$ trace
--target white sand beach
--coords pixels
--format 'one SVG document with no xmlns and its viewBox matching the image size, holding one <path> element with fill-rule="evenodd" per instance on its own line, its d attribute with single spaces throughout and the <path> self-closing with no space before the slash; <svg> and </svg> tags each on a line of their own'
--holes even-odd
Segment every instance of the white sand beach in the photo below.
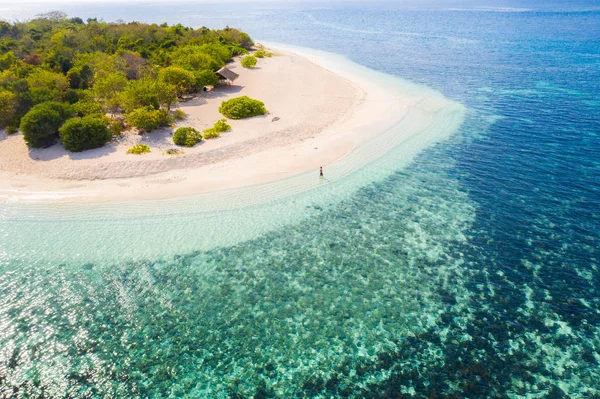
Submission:
<svg viewBox="0 0 600 399">
<path fill-rule="evenodd" d="M 319 166 L 323 166 L 327 174 L 327 166 L 348 155 L 357 147 L 398 123 L 405 116 L 412 101 L 378 81 L 367 79 L 349 70 L 336 70 L 333 64 L 323 65 L 317 57 L 302 56 L 293 52 L 273 49 L 276 56 L 262 59 L 254 70 L 242 68 L 237 60 L 228 67 L 240 75 L 232 86 L 218 88 L 179 105 L 188 116 L 176 126 L 190 126 L 202 131 L 222 117 L 217 110 L 223 100 L 244 95 L 264 101 L 269 115 L 242 120 L 229 120 L 233 129 L 216 139 L 206 140 L 192 148 L 182 148 L 182 155 L 166 155 L 165 150 L 175 148 L 171 136 L 173 129 L 165 129 L 141 135 L 131 131 L 103 148 L 77 153 L 68 153 L 59 143 L 47 149 L 29 150 L 20 134 L 8 136 L 0 132 L 0 200 L 38 199 L 68 201 L 108 201 L 170 198 L 231 189 L 274 181 L 308 171 L 314 171 L 317 178 Z M 127 155 L 126 150 L 136 143 L 146 143 L 152 148 L 152 153 L 141 155 Z"/>
</svg>

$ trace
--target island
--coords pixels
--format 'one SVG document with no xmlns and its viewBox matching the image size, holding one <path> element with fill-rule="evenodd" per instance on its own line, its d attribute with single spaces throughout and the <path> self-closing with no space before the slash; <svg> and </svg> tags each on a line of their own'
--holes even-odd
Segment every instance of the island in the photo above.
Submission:
<svg viewBox="0 0 600 399">
<path fill-rule="evenodd" d="M 68 18 L 62 13 L 51 13 L 24 23 L 0 23 L 0 34 L 4 44 L 0 61 L 0 105 L 2 109 L 0 140 L 0 197 L 4 199 L 47 198 L 100 201 L 167 198 L 230 189 L 273 181 L 304 172 L 326 168 L 347 155 L 357 147 L 397 123 L 403 118 L 411 103 L 383 82 L 367 79 L 341 63 L 329 62 L 297 51 L 258 44 L 246 33 L 229 27 L 219 30 L 139 23 L 109 23 L 92 19 Z"/>
</svg>

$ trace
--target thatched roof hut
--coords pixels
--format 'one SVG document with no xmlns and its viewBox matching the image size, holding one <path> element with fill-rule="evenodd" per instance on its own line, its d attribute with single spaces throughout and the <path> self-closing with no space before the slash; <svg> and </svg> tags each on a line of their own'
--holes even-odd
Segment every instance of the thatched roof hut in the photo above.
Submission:
<svg viewBox="0 0 600 399">
<path fill-rule="evenodd" d="M 219 83 L 226 84 L 231 84 L 240 76 L 226 67 L 224 67 L 219 70 L 216 73 L 219 78 Z"/>
</svg>

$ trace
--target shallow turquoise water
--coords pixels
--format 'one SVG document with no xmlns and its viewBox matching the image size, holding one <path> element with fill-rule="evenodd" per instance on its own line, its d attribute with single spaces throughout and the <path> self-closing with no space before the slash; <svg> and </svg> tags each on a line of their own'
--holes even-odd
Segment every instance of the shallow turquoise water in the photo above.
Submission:
<svg viewBox="0 0 600 399">
<path fill-rule="evenodd" d="M 112 238 L 79 248 L 68 244 L 95 229 L 132 227 L 129 218 L 106 218 L 106 210 L 84 214 L 86 221 L 77 232 L 72 219 L 55 217 L 66 210 L 30 208 L 31 221 L 18 220 L 20 207 L 3 206 L 0 224 L 0 396 L 31 397 L 347 397 L 592 398 L 600 396 L 600 272 L 598 267 L 600 191 L 600 55 L 597 43 L 600 33 L 598 3 L 519 3 L 456 11 L 450 4 L 404 8 L 395 5 L 314 7 L 305 5 L 191 6 L 175 16 L 170 9 L 152 7 L 122 8 L 120 17 L 153 20 L 208 17 L 211 24 L 229 23 L 247 29 L 254 37 L 336 52 L 372 68 L 430 86 L 467 107 L 465 122 L 457 133 L 406 163 L 400 151 L 373 165 L 374 182 L 360 176 L 339 181 L 340 191 L 324 189 L 261 205 L 287 223 L 258 231 L 252 237 L 209 245 L 215 231 L 171 214 L 135 222 L 140 234 L 174 223 L 182 225 L 182 236 L 164 233 L 157 252 L 144 257 L 139 245 L 108 255 L 106 249 L 131 238 L 109 233 Z M 237 219 L 256 227 L 251 216 L 226 219 L 234 234 Z M 80 11 L 114 17 L 111 10 L 99 7 Z M 197 249 L 173 250 L 181 242 L 197 242 Z M 299 211 L 289 219 L 285 209 Z M 190 240 L 189 233 L 203 238 Z"/>
</svg>

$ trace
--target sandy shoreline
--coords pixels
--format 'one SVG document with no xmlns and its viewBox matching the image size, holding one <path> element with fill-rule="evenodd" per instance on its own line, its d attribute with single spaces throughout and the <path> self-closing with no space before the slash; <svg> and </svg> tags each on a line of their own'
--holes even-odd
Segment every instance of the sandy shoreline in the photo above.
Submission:
<svg viewBox="0 0 600 399">
<path fill-rule="evenodd" d="M 229 67 L 241 75 L 234 86 L 219 89 L 180 105 L 189 117 L 177 125 L 205 129 L 222 117 L 218 112 L 219 103 L 228 98 L 245 95 L 262 100 L 270 113 L 266 116 L 230 122 L 233 129 L 218 139 L 206 141 L 192 149 L 184 148 L 184 155 L 169 156 L 162 151 L 173 147 L 169 129 L 144 135 L 128 135 L 104 148 L 71 155 L 58 144 L 48 149 L 28 151 L 20 135 L 8 136 L 0 132 L 0 200 L 120 201 L 168 198 L 226 190 L 270 182 L 308 171 L 317 171 L 319 166 L 327 166 L 351 153 L 355 148 L 401 121 L 412 102 L 407 98 L 403 98 L 380 82 L 365 79 L 351 71 L 329 70 L 320 63 L 318 57 L 301 56 L 293 52 L 276 50 L 277 56 L 259 60 L 258 68 L 251 70 L 241 68 L 238 61 Z M 140 156 L 126 155 L 126 149 L 139 142 L 148 143 L 153 153 Z"/>
</svg>

